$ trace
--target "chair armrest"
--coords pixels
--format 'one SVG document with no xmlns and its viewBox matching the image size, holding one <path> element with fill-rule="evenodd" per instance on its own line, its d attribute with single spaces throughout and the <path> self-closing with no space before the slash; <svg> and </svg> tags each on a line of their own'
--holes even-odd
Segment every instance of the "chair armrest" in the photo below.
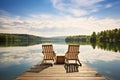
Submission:
<svg viewBox="0 0 120 80">
<path fill-rule="evenodd" d="M 56 56 L 56 53 L 53 51 L 54 56 Z"/>
<path fill-rule="evenodd" d="M 44 51 L 42 51 L 42 52 L 44 56 Z"/>
</svg>

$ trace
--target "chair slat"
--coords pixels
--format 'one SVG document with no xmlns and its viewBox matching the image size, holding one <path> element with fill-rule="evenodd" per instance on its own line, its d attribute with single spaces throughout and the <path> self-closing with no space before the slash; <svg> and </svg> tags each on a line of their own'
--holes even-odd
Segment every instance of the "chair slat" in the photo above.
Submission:
<svg viewBox="0 0 120 80">
<path fill-rule="evenodd" d="M 53 46 L 51 45 L 42 45 L 42 52 L 44 56 L 44 60 L 53 60 L 54 62 L 55 56 L 56 58 L 55 53 L 53 49 Z"/>
<path fill-rule="evenodd" d="M 65 53 L 65 57 L 66 61 L 71 60 L 75 60 L 79 62 L 79 64 L 81 64 L 78 58 L 79 50 L 79 45 L 69 45 L 68 48 L 68 50 L 66 54 Z"/>
</svg>

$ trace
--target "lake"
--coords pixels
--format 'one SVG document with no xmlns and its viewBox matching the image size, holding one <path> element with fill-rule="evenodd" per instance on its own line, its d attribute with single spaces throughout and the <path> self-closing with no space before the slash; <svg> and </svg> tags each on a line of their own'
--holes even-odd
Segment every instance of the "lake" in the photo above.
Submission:
<svg viewBox="0 0 120 80">
<path fill-rule="evenodd" d="M 0 47 L 0 80 L 14 80 L 14 79 L 25 71 L 29 69 L 31 66 L 36 64 L 42 60 L 43 59 L 42 50 L 42 44 L 36 44 L 36 45 L 18 46 L 6 46 Z M 120 61 L 120 47 L 112 46 L 114 48 L 116 49 L 111 49 L 112 48 L 108 47 L 109 46 L 111 46 L 107 44 L 106 48 L 104 47 L 98 46 L 87 44 L 89 45 L 81 45 L 80 43 L 80 52 L 79 57 L 81 62 L 82 61 L 93 68 L 97 71 L 102 75 L 106 77 L 110 80 L 120 80 Z M 64 43 L 52 43 L 53 45 L 54 50 L 58 56 L 59 53 L 60 54 L 64 55 L 66 52 L 68 48 L 68 44 Z M 46 44 L 48 43 L 43 43 Z"/>
</svg>

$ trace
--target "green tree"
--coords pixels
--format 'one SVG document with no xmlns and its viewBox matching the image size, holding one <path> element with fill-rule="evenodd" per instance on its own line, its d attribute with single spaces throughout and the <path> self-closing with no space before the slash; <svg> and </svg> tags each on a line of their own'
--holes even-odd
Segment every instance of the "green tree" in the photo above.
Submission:
<svg viewBox="0 0 120 80">
<path fill-rule="evenodd" d="M 91 34 L 90 42 L 96 42 L 97 38 L 97 36 L 95 32 L 93 32 L 92 36 Z"/>
</svg>

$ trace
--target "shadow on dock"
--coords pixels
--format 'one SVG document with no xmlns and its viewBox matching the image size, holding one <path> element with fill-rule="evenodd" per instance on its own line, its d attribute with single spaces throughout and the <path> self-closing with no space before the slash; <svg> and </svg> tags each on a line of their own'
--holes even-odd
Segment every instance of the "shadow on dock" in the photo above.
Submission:
<svg viewBox="0 0 120 80">
<path fill-rule="evenodd" d="M 35 65 L 28 70 L 27 71 L 27 72 L 38 73 L 47 68 L 53 66 L 52 63 L 46 63 L 42 64 L 39 64 Z"/>
<path fill-rule="evenodd" d="M 64 67 L 66 71 L 66 73 L 79 72 L 78 67 L 80 66 L 77 64 L 65 64 Z"/>
</svg>

